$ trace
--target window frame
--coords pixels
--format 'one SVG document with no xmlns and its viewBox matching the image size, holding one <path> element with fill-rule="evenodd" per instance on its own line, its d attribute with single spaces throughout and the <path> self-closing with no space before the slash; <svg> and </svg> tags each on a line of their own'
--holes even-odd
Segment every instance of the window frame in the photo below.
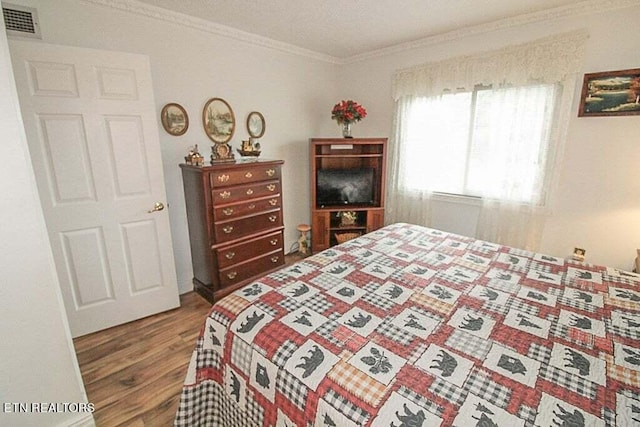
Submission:
<svg viewBox="0 0 640 427">
<path fill-rule="evenodd" d="M 460 192 L 422 188 L 412 185 L 406 186 L 409 181 L 406 177 L 401 185 L 409 194 L 425 192 L 431 193 L 444 200 L 461 202 L 475 205 L 487 197 L 470 190 L 469 180 L 470 166 L 474 144 L 474 136 L 478 130 L 475 125 L 478 106 L 478 94 L 483 91 L 516 88 L 523 88 L 539 86 L 544 86 L 554 91 L 558 88 L 558 83 L 540 83 L 536 84 L 526 84 L 518 86 L 508 85 L 495 89 L 490 85 L 476 84 L 472 91 L 446 92 L 439 96 L 468 92 L 471 95 L 466 113 L 468 117 L 468 123 L 467 140 L 465 144 L 465 157 L 463 165 L 464 173 Z M 551 96 L 551 105 L 545 105 L 545 111 L 551 110 L 542 130 L 550 135 L 555 120 L 558 118 L 555 112 L 558 108 L 559 98 L 555 92 Z M 505 197 L 492 197 L 497 201 L 538 206 L 546 205 L 545 195 L 532 193 L 530 199 L 516 200 Z M 537 149 L 538 153 L 549 149 L 553 143 L 552 139 L 549 135 L 545 141 L 541 141 Z M 539 167 L 544 181 L 550 177 L 545 176 L 549 173 L 545 163 Z M 415 99 L 427 99 L 436 97 L 420 96 Z M 405 123 L 403 126 L 410 126 Z M 548 162 L 547 158 L 544 163 Z"/>
</svg>

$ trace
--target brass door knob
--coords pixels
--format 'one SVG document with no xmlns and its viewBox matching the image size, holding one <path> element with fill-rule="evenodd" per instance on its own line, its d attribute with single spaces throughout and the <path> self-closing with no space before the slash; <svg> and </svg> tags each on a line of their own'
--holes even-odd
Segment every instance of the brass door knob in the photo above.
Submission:
<svg viewBox="0 0 640 427">
<path fill-rule="evenodd" d="M 162 211 L 164 208 L 165 207 L 163 203 L 159 202 L 156 202 L 153 208 L 154 209 L 149 210 L 148 213 L 152 213 L 158 211 Z"/>
</svg>

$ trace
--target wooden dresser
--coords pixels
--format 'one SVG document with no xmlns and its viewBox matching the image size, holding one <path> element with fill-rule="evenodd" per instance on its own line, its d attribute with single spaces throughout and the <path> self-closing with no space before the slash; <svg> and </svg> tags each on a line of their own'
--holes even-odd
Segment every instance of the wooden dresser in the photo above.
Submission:
<svg viewBox="0 0 640 427">
<path fill-rule="evenodd" d="M 203 167 L 181 164 L 194 276 L 193 281 L 195 290 L 212 303 L 252 280 L 284 265 L 281 168 L 283 160 L 254 160 L 223 163 Z"/>
</svg>

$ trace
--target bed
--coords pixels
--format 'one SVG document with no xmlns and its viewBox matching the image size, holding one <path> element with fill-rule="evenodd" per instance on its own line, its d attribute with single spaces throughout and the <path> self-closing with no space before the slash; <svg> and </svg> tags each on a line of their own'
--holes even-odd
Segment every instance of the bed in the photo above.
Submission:
<svg viewBox="0 0 640 427">
<path fill-rule="evenodd" d="M 634 273 L 547 256 L 414 225 L 399 222 L 314 255 L 252 283 L 215 303 L 204 323 L 189 366 L 174 424 L 178 426 L 441 426 L 640 426 L 640 276 Z"/>
</svg>

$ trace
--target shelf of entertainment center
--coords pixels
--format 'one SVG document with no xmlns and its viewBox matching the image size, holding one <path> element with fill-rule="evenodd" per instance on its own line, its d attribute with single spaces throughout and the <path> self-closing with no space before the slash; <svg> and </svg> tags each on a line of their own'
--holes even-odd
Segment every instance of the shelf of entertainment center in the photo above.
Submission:
<svg viewBox="0 0 640 427">
<path fill-rule="evenodd" d="M 316 155 L 316 159 L 325 158 L 381 158 L 383 155 L 380 153 L 376 154 L 322 154 Z"/>
</svg>

